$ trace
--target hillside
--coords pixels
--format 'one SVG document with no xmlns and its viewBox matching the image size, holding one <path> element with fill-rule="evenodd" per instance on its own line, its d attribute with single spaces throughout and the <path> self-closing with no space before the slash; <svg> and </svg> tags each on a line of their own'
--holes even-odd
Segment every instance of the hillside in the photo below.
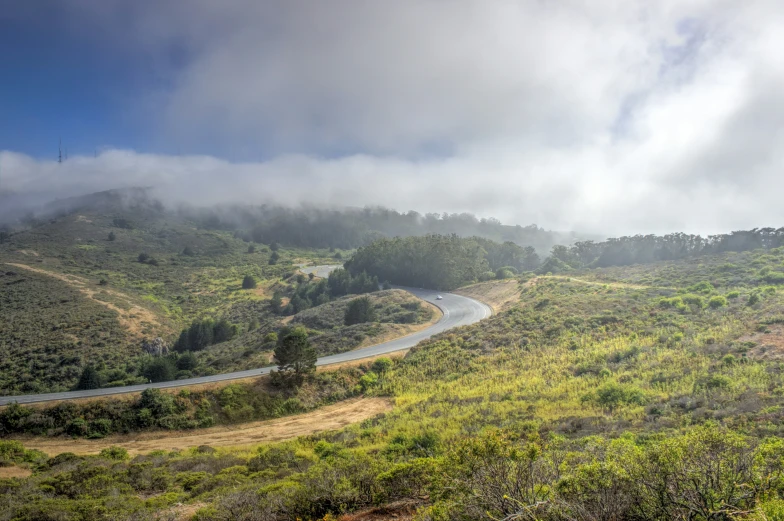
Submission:
<svg viewBox="0 0 784 521">
<path fill-rule="evenodd" d="M 287 300 L 296 294 L 309 295 L 318 283 L 296 273 L 298 263 L 334 263 L 341 250 L 287 248 L 245 240 L 236 233 L 202 228 L 198 223 L 149 199 L 143 191 L 122 191 L 97 194 L 59 202 L 48 209 L 48 218 L 30 222 L 26 229 L 5 235 L 0 246 L 0 305 L 4 311 L 0 327 L 0 395 L 72 390 L 85 366 L 95 366 L 104 385 L 126 385 L 154 379 L 153 360 L 143 349 L 143 343 L 160 336 L 171 350 L 181 331 L 196 320 L 227 320 L 233 329 L 231 340 L 196 353 L 196 362 L 168 377 L 185 377 L 269 365 L 271 348 L 266 336 L 282 327 L 281 317 L 270 310 L 270 300 L 276 290 Z M 342 326 L 328 332 L 312 329 L 323 345 L 322 352 L 337 352 L 368 344 L 373 339 L 404 333 L 414 326 L 386 326 L 384 313 L 378 326 L 360 325 L 341 336 Z M 303 309 L 289 310 L 287 315 L 317 304 L 301 299 Z M 243 289 L 244 278 L 251 277 L 256 287 Z M 427 322 L 430 316 L 416 317 L 413 324 Z M 395 304 L 393 298 L 380 307 Z"/>
<path fill-rule="evenodd" d="M 4 506 L 17 519 L 40 519 L 44 512 L 77 512 L 91 505 L 118 519 L 146 519 L 192 505 L 198 521 L 233 519 L 330 519 L 343 513 L 387 512 L 385 520 L 418 509 L 417 519 L 697 519 L 778 519 L 784 456 L 784 382 L 779 361 L 784 353 L 784 287 L 769 284 L 759 275 L 784 269 L 784 249 L 708 255 L 697 261 L 683 260 L 518 279 L 518 300 L 510 302 L 506 281 L 471 288 L 470 292 L 503 292 L 504 307 L 489 320 L 432 338 L 389 366 L 364 369 L 363 394 L 393 399 L 393 411 L 345 428 L 248 449 L 202 447 L 165 453 L 160 451 L 127 460 L 119 448 L 88 457 L 63 455 L 50 460 L 35 451 L 15 453 L 14 460 L 37 471 L 24 481 L 7 481 Z M 71 483 L 85 483 L 99 475 L 101 485 L 82 492 Z M 321 320 L 316 316 L 302 315 L 304 322 Z"/>
</svg>

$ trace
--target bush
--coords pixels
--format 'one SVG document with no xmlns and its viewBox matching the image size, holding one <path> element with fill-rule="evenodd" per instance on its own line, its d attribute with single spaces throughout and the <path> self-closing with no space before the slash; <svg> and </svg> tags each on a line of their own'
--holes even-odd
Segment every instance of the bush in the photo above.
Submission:
<svg viewBox="0 0 784 521">
<path fill-rule="evenodd" d="M 383 374 L 389 370 L 393 365 L 393 361 L 386 357 L 377 358 L 373 363 L 371 367 L 373 371 L 379 374 Z"/>
<path fill-rule="evenodd" d="M 715 309 L 723 307 L 727 305 L 727 301 L 725 297 L 721 296 L 712 296 L 709 301 L 708 304 L 710 308 Z"/>
<path fill-rule="evenodd" d="M 376 311 L 368 297 L 359 297 L 350 302 L 346 310 L 344 320 L 345 325 L 349 326 L 351 325 L 375 321 L 377 317 Z"/>
<path fill-rule="evenodd" d="M 727 294 L 727 299 L 735 299 L 739 298 L 740 294 L 738 291 L 732 291 Z"/>
<path fill-rule="evenodd" d="M 250 275 L 246 275 L 243 279 L 242 284 L 242 289 L 253 289 L 257 287 L 257 285 L 256 281 L 254 277 Z"/>
<path fill-rule="evenodd" d="M 116 236 L 114 232 L 110 232 L 107 237 L 108 241 L 114 241 L 116 240 Z"/>
</svg>

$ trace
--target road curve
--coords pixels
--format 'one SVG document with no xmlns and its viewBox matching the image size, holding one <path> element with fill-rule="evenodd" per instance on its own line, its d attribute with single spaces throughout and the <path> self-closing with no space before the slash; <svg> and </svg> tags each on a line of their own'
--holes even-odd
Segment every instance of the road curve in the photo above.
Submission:
<svg viewBox="0 0 784 521">
<path fill-rule="evenodd" d="M 403 287 L 395 287 L 408 291 L 418 297 L 437 306 L 444 314 L 438 322 L 427 328 L 406 336 L 376 345 L 318 358 L 317 365 L 322 366 L 363 359 L 410 348 L 430 337 L 453 328 L 472 324 L 490 316 L 492 312 L 489 306 L 471 298 L 449 293 L 441 293 L 443 300 L 436 300 L 437 291 Z M 172 388 L 259 376 L 267 374 L 276 367 L 271 366 L 249 370 L 164 382 L 88 390 L 29 395 L 7 396 L 0 397 L 0 406 L 15 402 L 22 404 L 103 396 L 139 392 L 149 388 Z"/>
</svg>

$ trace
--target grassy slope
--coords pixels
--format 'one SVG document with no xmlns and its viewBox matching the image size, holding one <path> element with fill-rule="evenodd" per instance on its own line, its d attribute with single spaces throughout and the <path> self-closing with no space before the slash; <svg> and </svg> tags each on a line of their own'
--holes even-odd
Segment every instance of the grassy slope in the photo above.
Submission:
<svg viewBox="0 0 784 521">
<path fill-rule="evenodd" d="M 199 519 L 223 519 L 245 502 L 256 512 L 268 508 L 304 517 L 360 508 L 390 500 L 391 490 L 412 501 L 423 494 L 419 489 L 394 488 L 393 472 L 403 472 L 401 465 L 447 465 L 457 447 L 491 429 L 504 429 L 511 437 L 550 440 L 556 435 L 565 437 L 571 463 L 561 468 L 563 484 L 578 478 L 581 465 L 601 456 L 602 440 L 589 436 L 618 437 L 642 450 L 662 438 L 672 438 L 710 420 L 751 438 L 782 434 L 784 414 L 784 379 L 778 363 L 757 355 L 759 342 L 777 338 L 784 322 L 784 289 L 767 287 L 762 280 L 766 269 L 781 271 L 784 251 L 747 253 L 742 261 L 731 255 L 706 258 L 697 263 L 686 261 L 579 273 L 571 277 L 543 277 L 522 283 L 520 304 L 479 324 L 447 333 L 420 346 L 368 388 L 368 393 L 393 396 L 396 406 L 391 413 L 341 431 L 314 436 L 260 450 L 258 455 L 247 451 L 183 452 L 138 458 L 133 464 L 146 465 L 163 480 L 157 486 L 148 481 L 92 489 L 86 496 L 69 495 L 66 489 L 41 499 L 29 488 L 7 495 L 8 512 L 32 512 L 35 508 L 74 509 L 91 501 L 117 511 L 136 505 L 158 511 L 183 500 L 210 503 Z M 105 483 L 122 483 L 128 464 L 111 465 L 102 457 L 45 468 L 27 483 L 55 483 L 74 478 L 74 469 L 102 468 Z M 431 478 L 451 469 L 444 466 L 411 476 L 404 482 L 421 479 L 440 490 Z M 700 304 L 719 294 L 728 298 L 728 304 L 714 309 Z M 662 298 L 690 302 L 679 308 L 662 304 Z M 153 490 L 168 492 L 157 503 L 146 499 Z M 121 507 L 112 500 L 118 492 L 128 500 Z M 742 266 L 724 277 L 726 263 Z M 765 353 L 784 348 L 771 343 Z M 759 301 L 749 305 L 750 295 L 759 295 Z M 716 287 L 696 286 L 708 280 Z"/>
<path fill-rule="evenodd" d="M 181 328 L 197 317 L 229 316 L 244 331 L 251 320 L 269 321 L 264 291 L 241 291 L 241 280 L 247 274 L 255 276 L 262 287 L 275 283 L 283 273 L 293 271 L 292 261 L 323 261 L 330 253 L 325 251 L 280 250 L 281 259 L 275 267 L 268 264 L 270 250 L 258 244 L 256 253 L 248 253 L 248 244 L 225 232 L 200 230 L 174 214 L 155 211 L 124 210 L 118 207 L 110 211 L 82 210 L 56 219 L 25 232 L 14 234 L 10 242 L 0 246 L 0 271 L 15 273 L 0 278 L 0 296 L 4 319 L 0 325 L 0 357 L 4 363 L 0 386 L 0 394 L 65 390 L 73 387 L 81 365 L 90 362 L 102 367 L 109 382 L 133 383 L 142 339 L 160 336 L 172 343 Z M 142 251 L 158 261 L 156 266 L 136 261 Z M 134 229 L 114 227 L 114 218 L 126 218 Z M 191 256 L 181 254 L 187 246 L 195 253 Z M 115 241 L 108 241 L 109 232 L 115 233 Z"/>
</svg>

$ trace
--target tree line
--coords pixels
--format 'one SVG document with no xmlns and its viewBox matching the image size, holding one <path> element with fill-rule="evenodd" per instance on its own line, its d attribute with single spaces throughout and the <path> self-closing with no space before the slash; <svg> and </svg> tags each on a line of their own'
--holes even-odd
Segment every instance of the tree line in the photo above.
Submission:
<svg viewBox="0 0 784 521">
<path fill-rule="evenodd" d="M 570 246 L 556 245 L 551 252 L 551 257 L 572 268 L 599 267 L 639 264 L 669 260 L 676 260 L 704 255 L 728 252 L 740 252 L 758 249 L 768 249 L 784 246 L 784 227 L 776 229 L 768 227 L 707 236 L 679 233 L 663 235 L 640 235 L 611 238 L 601 242 L 587 241 L 578 241 Z"/>
<path fill-rule="evenodd" d="M 555 244 L 570 243 L 577 238 L 575 234 L 549 231 L 532 224 L 527 226 L 505 225 L 495 218 L 480 218 L 468 213 L 436 213 L 400 212 L 380 207 L 335 209 L 301 208 L 295 209 L 271 206 L 252 207 L 235 205 L 201 209 L 189 208 L 180 210 L 185 216 L 206 228 L 221 229 L 241 232 L 246 239 L 265 244 L 276 242 L 290 246 L 351 249 L 366 245 L 378 239 L 399 236 L 422 236 L 432 234 L 448 235 L 455 234 L 461 237 L 480 237 L 500 243 L 509 242 L 524 246 L 530 246 L 541 253 L 547 253 Z"/>
<path fill-rule="evenodd" d="M 512 242 L 498 243 L 479 237 L 462 238 L 455 234 L 449 235 L 434 235 L 399 237 L 391 239 L 381 239 L 359 249 L 345 265 L 349 273 L 356 274 L 365 272 L 381 280 L 404 286 L 422 287 L 449 290 L 474 281 L 505 277 L 509 274 L 535 269 L 541 262 L 533 247 L 522 247 Z"/>
</svg>

